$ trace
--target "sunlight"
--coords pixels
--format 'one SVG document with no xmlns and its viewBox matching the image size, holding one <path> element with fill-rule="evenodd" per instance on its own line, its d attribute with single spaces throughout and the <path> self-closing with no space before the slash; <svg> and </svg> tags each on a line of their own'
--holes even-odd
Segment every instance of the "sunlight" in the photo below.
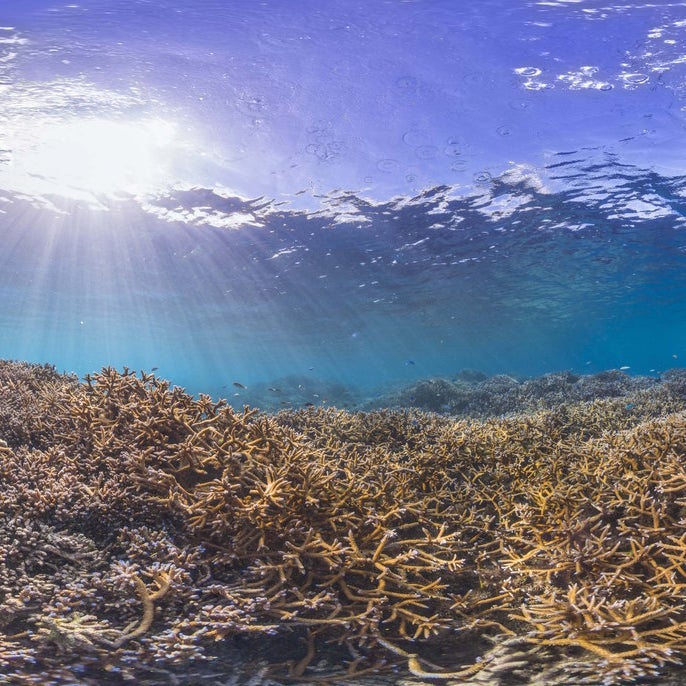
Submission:
<svg viewBox="0 0 686 686">
<path fill-rule="evenodd" d="M 88 118 L 45 123 L 36 132 L 32 145 L 13 163 L 14 173 L 26 171 L 37 181 L 53 187 L 53 192 L 69 196 L 85 192 L 97 196 L 113 196 L 123 194 L 138 195 L 153 192 L 168 184 L 170 157 L 176 135 L 176 126 L 159 118 L 140 121 L 124 121 L 99 118 Z"/>
</svg>

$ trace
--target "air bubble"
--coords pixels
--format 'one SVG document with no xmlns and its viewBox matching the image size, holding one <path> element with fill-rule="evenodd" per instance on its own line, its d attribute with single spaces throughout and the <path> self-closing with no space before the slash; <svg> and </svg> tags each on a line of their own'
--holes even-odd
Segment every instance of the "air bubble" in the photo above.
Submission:
<svg viewBox="0 0 686 686">
<path fill-rule="evenodd" d="M 321 119 L 314 122 L 306 129 L 307 133 L 313 136 L 318 137 L 323 136 L 327 136 L 331 134 L 332 124 L 330 120 Z"/>
<path fill-rule="evenodd" d="M 496 130 L 497 134 L 500 136 L 506 137 L 511 135 L 512 131 L 509 125 L 503 125 L 499 126 Z"/>
<path fill-rule="evenodd" d="M 423 145 L 415 148 L 415 153 L 416 157 L 423 160 L 427 160 L 435 158 L 438 152 L 438 147 L 431 145 Z"/>
<path fill-rule="evenodd" d="M 628 86 L 635 86 L 644 84 L 649 81 L 649 76 L 645 74 L 639 73 L 629 73 L 620 75 L 620 77 L 624 83 Z"/>
<path fill-rule="evenodd" d="M 478 185 L 485 185 L 489 184 L 492 180 L 492 176 L 490 172 L 486 171 L 482 171 L 474 175 L 474 182 Z"/>
<path fill-rule="evenodd" d="M 237 109 L 242 113 L 253 117 L 267 112 L 269 108 L 266 100 L 263 96 L 247 93 L 242 93 L 236 104 Z"/>
<path fill-rule="evenodd" d="M 540 82 L 528 80 L 522 84 L 523 88 L 530 91 L 535 91 L 550 90 L 555 88 L 554 84 L 544 82 Z"/>
<path fill-rule="evenodd" d="M 342 141 L 334 141 L 317 143 L 311 143 L 306 146 L 306 152 L 317 157 L 321 161 L 330 162 L 342 156 L 345 151 L 345 143 Z"/>
<path fill-rule="evenodd" d="M 449 157 L 458 157 L 462 154 L 462 150 L 460 144 L 456 143 L 450 143 L 444 147 L 444 154 Z"/>
<path fill-rule="evenodd" d="M 524 99 L 520 100 L 513 100 L 508 103 L 510 108 L 514 110 L 524 110 L 528 109 L 531 105 L 531 101 Z"/>
<path fill-rule="evenodd" d="M 529 77 L 541 75 L 542 71 L 541 69 L 533 67 L 521 67 L 519 68 L 515 68 L 514 70 L 516 74 Z"/>
<path fill-rule="evenodd" d="M 398 170 L 399 166 L 398 160 L 391 158 L 385 158 L 377 161 L 376 167 L 380 172 L 385 173 L 392 173 Z"/>
<path fill-rule="evenodd" d="M 422 129 L 413 127 L 403 133 L 402 139 L 405 144 L 411 147 L 418 147 L 426 144 L 429 137 L 428 133 Z"/>
<path fill-rule="evenodd" d="M 456 142 L 452 143 L 448 143 L 444 149 L 444 154 L 449 157 L 459 157 L 462 153 L 461 146 Z"/>
</svg>

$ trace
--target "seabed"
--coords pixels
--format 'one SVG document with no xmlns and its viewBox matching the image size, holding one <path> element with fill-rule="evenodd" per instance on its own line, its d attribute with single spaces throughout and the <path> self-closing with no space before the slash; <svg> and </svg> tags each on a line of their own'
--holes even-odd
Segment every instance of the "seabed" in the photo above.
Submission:
<svg viewBox="0 0 686 686">
<path fill-rule="evenodd" d="M 271 415 L 246 407 L 238 410 L 204 395 L 196 399 L 151 374 L 105 369 L 82 382 L 46 366 L 0 361 L 0 683 L 17 684 L 421 684 L 569 684 L 678 683 L 686 637 L 686 373 L 676 369 L 649 382 L 613 372 L 586 378 L 561 373 L 511 385 L 510 404 L 519 396 L 520 406 L 503 410 L 502 381 L 470 380 L 482 411 L 476 419 L 411 408 L 352 412 L 334 408 L 289 409 Z M 483 383 L 499 389 L 488 402 Z M 420 403 L 419 383 L 410 393 Z"/>
</svg>

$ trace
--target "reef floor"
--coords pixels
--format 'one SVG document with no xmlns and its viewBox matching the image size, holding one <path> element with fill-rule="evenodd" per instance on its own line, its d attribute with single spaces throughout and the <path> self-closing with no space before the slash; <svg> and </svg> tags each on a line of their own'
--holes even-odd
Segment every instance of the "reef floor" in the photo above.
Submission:
<svg viewBox="0 0 686 686">
<path fill-rule="evenodd" d="M 15 684 L 392 684 L 399 686 L 426 684 L 685 684 L 680 667 L 686 651 L 686 373 L 676 369 L 648 383 L 610 371 L 603 378 L 550 375 L 531 382 L 472 379 L 442 389 L 483 408 L 476 418 L 401 407 L 354 412 L 318 407 L 267 414 L 247 407 L 238 410 L 207 396 L 192 397 L 151 374 L 105 369 L 81 382 L 46 366 L 0 361 L 0 683 Z M 434 379 L 411 393 L 435 393 L 440 384 Z"/>
</svg>

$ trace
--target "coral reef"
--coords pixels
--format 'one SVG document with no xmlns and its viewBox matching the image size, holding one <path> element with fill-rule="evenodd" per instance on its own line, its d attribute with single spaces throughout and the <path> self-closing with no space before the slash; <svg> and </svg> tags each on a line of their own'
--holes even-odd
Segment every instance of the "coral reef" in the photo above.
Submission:
<svg viewBox="0 0 686 686">
<path fill-rule="evenodd" d="M 246 668 L 267 683 L 362 683 L 371 674 L 391 683 L 471 683 L 622 684 L 670 672 L 686 653 L 686 415 L 682 411 L 682 376 L 677 373 L 660 384 L 611 397 L 570 402 L 528 414 L 483 420 L 461 420 L 413 410 L 356 412 L 322 407 L 267 415 L 202 396 L 196 399 L 152 375 L 106 369 L 81 383 L 45 367 L 2 362 L 0 374 L 0 560 L 0 683 L 32 684 L 173 683 L 241 683 L 236 655 L 270 655 Z M 626 399 L 644 393 L 642 407 Z"/>
<path fill-rule="evenodd" d="M 579 375 L 568 372 L 559 372 L 531 378 L 518 378 L 502 374 L 491 376 L 468 370 L 458 373 L 452 381 L 443 378 L 423 379 L 403 388 L 386 393 L 367 402 L 363 409 L 371 410 L 385 408 L 411 408 L 458 417 L 482 419 L 510 414 L 540 411 L 574 403 L 621 398 L 625 405 L 637 406 L 639 413 L 646 403 L 653 406 L 656 402 L 671 406 L 671 412 L 686 407 L 686 369 L 671 369 L 659 376 L 631 376 L 619 370 L 609 370 L 591 375 Z M 654 416 L 654 406 L 645 413 L 646 417 Z"/>
</svg>

